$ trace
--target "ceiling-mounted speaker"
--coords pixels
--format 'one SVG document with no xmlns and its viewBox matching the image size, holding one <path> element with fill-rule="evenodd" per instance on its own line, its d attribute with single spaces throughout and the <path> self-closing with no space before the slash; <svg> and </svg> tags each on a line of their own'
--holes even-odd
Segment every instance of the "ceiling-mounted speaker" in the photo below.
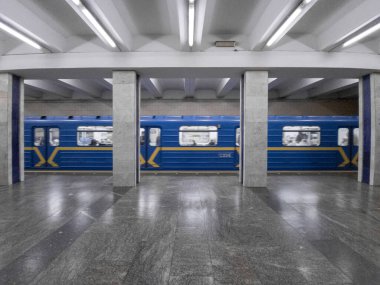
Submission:
<svg viewBox="0 0 380 285">
<path fill-rule="evenodd" d="M 218 47 L 236 47 L 237 42 L 235 41 L 215 41 L 215 46 Z"/>
</svg>

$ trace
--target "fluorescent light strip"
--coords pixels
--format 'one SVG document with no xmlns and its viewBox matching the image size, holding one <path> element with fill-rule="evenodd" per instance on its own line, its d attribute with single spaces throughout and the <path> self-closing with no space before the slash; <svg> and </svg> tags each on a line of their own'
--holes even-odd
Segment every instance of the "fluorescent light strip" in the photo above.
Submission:
<svg viewBox="0 0 380 285">
<path fill-rule="evenodd" d="M 116 44 L 104 29 L 91 13 L 84 7 L 82 7 L 81 10 L 82 12 L 91 23 L 94 27 L 101 35 L 107 42 L 111 47 L 115 48 L 116 46 Z"/>
<path fill-rule="evenodd" d="M 188 34 L 188 38 L 189 46 L 192 47 L 194 43 L 194 32 L 195 14 L 195 7 L 194 0 L 189 0 L 189 20 L 188 27 L 189 29 Z"/>
<path fill-rule="evenodd" d="M 276 78 L 268 78 L 268 82 L 269 84 L 274 81 L 278 79 Z"/>
<path fill-rule="evenodd" d="M 19 32 L 5 24 L 1 22 L 0 23 L 0 29 L 1 29 L 6 32 L 15 37 L 28 44 L 37 49 L 42 49 L 42 47 L 34 41 L 31 39 L 25 36 Z"/>
<path fill-rule="evenodd" d="M 379 23 L 374 26 L 366 30 L 354 37 L 347 41 L 343 44 L 343 47 L 347 47 L 357 42 L 358 42 L 368 36 L 380 30 L 380 23 Z"/>
<path fill-rule="evenodd" d="M 293 24 L 297 17 L 301 14 L 302 10 L 301 6 L 300 8 L 299 6 L 287 19 L 281 26 L 273 35 L 268 41 L 266 45 L 266 46 L 270 47 L 271 46 L 277 41 L 285 35 L 286 31 L 289 27 L 292 23 Z"/>
<path fill-rule="evenodd" d="M 81 5 L 81 1 L 79 0 L 73 0 L 71 1 L 75 3 L 74 4 L 78 6 Z"/>
</svg>

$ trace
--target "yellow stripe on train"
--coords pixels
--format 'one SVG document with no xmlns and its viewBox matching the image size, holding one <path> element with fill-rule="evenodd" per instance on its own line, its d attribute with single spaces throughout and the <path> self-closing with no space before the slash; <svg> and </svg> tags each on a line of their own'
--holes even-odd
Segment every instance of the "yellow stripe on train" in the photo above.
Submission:
<svg viewBox="0 0 380 285">
<path fill-rule="evenodd" d="M 35 151 L 37 155 L 40 160 L 34 167 L 40 167 L 46 162 L 53 167 L 60 167 L 54 160 L 59 151 L 81 151 L 79 150 L 88 151 L 111 151 L 113 147 L 56 147 L 50 156 L 47 161 L 45 159 L 37 147 L 25 147 L 25 150 Z M 236 151 L 240 153 L 240 147 L 156 147 L 147 162 L 149 164 L 156 169 L 160 166 L 154 161 L 160 151 Z M 268 147 L 268 151 L 338 151 L 342 157 L 343 161 L 338 167 L 344 167 L 350 163 L 350 160 L 347 156 L 342 147 Z M 357 153 L 351 162 L 357 166 L 358 155 Z M 140 164 L 146 163 L 146 161 L 140 153 Z"/>
</svg>

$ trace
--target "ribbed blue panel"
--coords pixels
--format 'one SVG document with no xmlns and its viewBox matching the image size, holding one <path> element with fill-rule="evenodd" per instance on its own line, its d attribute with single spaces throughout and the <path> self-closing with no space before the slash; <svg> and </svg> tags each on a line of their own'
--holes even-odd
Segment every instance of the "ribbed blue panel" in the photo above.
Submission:
<svg viewBox="0 0 380 285">
<path fill-rule="evenodd" d="M 20 145 L 19 137 L 20 131 L 20 77 L 12 75 L 12 80 L 12 180 L 14 184 L 20 181 L 20 151 L 19 153 Z"/>
<path fill-rule="evenodd" d="M 362 178 L 362 182 L 369 183 L 370 177 L 370 170 L 371 164 L 370 166 L 371 148 L 371 92 L 370 79 L 370 75 L 363 76 L 363 111 L 362 109 L 363 115 L 363 157 Z"/>
</svg>

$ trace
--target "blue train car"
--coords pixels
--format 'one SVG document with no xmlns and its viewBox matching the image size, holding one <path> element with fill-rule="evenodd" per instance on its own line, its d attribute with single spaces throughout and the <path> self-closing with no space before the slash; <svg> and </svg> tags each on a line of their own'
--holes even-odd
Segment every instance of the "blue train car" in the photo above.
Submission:
<svg viewBox="0 0 380 285">
<path fill-rule="evenodd" d="M 38 169 L 47 170 L 51 169 L 68 170 L 112 170 L 112 144 L 104 140 L 102 144 L 94 142 L 91 138 L 94 134 L 106 137 L 108 135 L 112 136 L 112 117 L 91 117 L 88 116 L 84 117 L 25 117 L 25 169 Z"/>
<path fill-rule="evenodd" d="M 223 171 L 238 170 L 239 164 L 239 144 L 240 132 L 238 116 L 143 116 L 141 120 L 140 137 L 140 162 L 142 170 L 201 171 Z M 316 117 L 270 116 L 268 126 L 268 170 L 352 170 L 357 168 L 358 136 L 358 117 Z M 26 117 L 25 124 L 25 169 L 64 170 L 112 170 L 112 118 L 103 116 L 84 117 Z"/>
<path fill-rule="evenodd" d="M 358 117 L 354 116 L 285 116 L 274 116 L 269 118 L 268 141 L 268 166 L 269 170 L 353 170 L 357 169 L 359 135 L 358 122 Z"/>
</svg>

